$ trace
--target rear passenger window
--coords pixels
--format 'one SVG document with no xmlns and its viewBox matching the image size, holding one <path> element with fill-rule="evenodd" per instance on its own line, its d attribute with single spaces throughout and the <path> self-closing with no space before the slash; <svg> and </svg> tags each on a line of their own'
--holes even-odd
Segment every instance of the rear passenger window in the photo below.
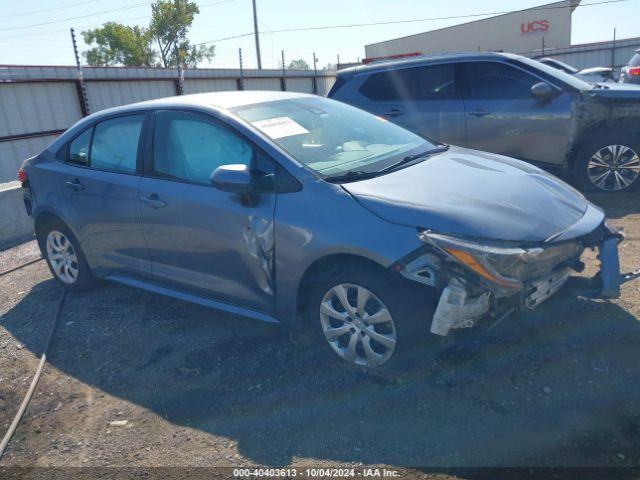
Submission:
<svg viewBox="0 0 640 480">
<path fill-rule="evenodd" d="M 89 161 L 89 147 L 93 128 L 89 128 L 73 140 L 69 145 L 68 162 L 69 162 L 81 165 L 88 165 Z"/>
<path fill-rule="evenodd" d="M 444 100 L 456 98 L 455 68 L 454 64 L 446 64 L 402 69 L 374 74 L 361 86 L 360 92 L 370 99 L 379 101 L 410 100 Z"/>
<path fill-rule="evenodd" d="M 243 164 L 251 167 L 253 151 L 251 146 L 226 128 L 206 121 L 200 116 L 184 112 L 158 112 L 155 123 L 154 132 L 154 168 L 156 173 L 161 175 L 206 185 L 210 185 L 210 176 L 217 167 L 228 164 Z"/>
<path fill-rule="evenodd" d="M 540 81 L 531 75 L 518 69 L 502 63 L 494 62 L 474 62 L 467 64 L 467 68 L 471 97 L 472 99 L 490 99 L 494 100 L 507 99 L 526 99 L 531 98 L 531 87 Z"/>
<path fill-rule="evenodd" d="M 96 169 L 124 173 L 135 173 L 136 169 L 138 145 L 144 119 L 144 115 L 133 115 L 102 121 L 96 125 L 90 152 L 90 166 Z"/>
</svg>

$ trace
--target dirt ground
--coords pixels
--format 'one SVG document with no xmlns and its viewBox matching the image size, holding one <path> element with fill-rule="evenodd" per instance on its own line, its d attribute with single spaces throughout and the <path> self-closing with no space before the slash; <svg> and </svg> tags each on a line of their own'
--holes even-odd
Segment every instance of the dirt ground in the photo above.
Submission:
<svg viewBox="0 0 640 480">
<path fill-rule="evenodd" d="M 491 333 L 447 350 L 436 366 L 396 385 L 371 378 L 320 361 L 317 350 L 295 348 L 279 327 L 221 313 L 114 284 L 106 284 L 90 292 L 69 296 L 56 330 L 40 384 L 0 466 L 164 466 L 181 467 L 261 465 L 283 467 L 385 465 L 391 467 L 420 468 L 419 474 L 428 476 L 442 467 L 524 466 L 640 466 L 640 282 L 624 284 L 619 301 L 592 301 L 563 291 L 536 310 L 506 321 Z M 61 293 L 42 261 L 0 278 L 0 436 L 6 431 L 31 380 Z M 605 207 L 613 225 L 624 227 L 627 237 L 620 249 L 623 272 L 640 267 L 640 204 L 638 195 L 595 196 L 592 201 Z M 588 274 L 595 272 L 595 255 L 588 254 Z"/>
</svg>

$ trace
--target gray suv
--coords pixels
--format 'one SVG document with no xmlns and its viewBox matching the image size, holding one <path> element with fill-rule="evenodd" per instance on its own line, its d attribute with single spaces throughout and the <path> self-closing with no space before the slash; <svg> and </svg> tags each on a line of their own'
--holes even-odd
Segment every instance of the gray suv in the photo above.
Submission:
<svg viewBox="0 0 640 480">
<path fill-rule="evenodd" d="M 34 220 L 37 240 L 55 279 L 68 290 L 81 291 L 104 279 L 264 321 L 281 322 L 293 328 L 308 328 L 327 353 L 350 364 L 378 371 L 398 371 L 431 354 L 438 338 L 457 329 L 496 322 L 519 308 L 534 308 L 566 284 L 572 270 L 582 270 L 581 255 L 585 248 L 599 248 L 602 272 L 587 288 L 600 297 L 617 297 L 620 279 L 617 252 L 620 236 L 605 224 L 603 212 L 568 185 L 536 167 L 506 157 L 438 144 L 354 107 L 322 97 L 281 92 L 222 92 L 156 100 L 99 112 L 79 121 L 40 154 L 26 161 L 19 173 L 27 210 Z"/>
<path fill-rule="evenodd" d="M 640 186 L 640 88 L 613 83 L 592 84 L 534 60 L 511 54 L 485 53 L 423 57 L 354 67 L 338 72 L 338 79 L 327 96 L 359 107 L 409 129 L 422 136 L 451 144 L 505 155 L 534 163 L 571 168 L 581 189 L 592 191 L 615 192 L 635 190 Z"/>
</svg>

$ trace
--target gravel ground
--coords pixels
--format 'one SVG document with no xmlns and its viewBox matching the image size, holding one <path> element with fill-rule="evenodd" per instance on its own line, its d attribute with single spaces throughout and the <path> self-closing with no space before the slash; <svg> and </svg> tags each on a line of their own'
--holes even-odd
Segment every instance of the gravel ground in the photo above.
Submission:
<svg viewBox="0 0 640 480">
<path fill-rule="evenodd" d="M 321 361 L 317 351 L 293 347 L 280 327 L 252 321 L 108 283 L 88 293 L 69 296 L 55 334 L 42 380 L 0 466 L 312 466 L 379 465 L 419 468 L 431 478 L 438 467 L 499 466 L 640 466 L 640 371 L 637 360 L 640 341 L 640 280 L 623 285 L 621 300 L 594 302 L 563 291 L 538 309 L 509 320 L 484 337 L 472 339 L 446 352 L 434 367 L 398 384 L 375 380 Z M 61 292 L 42 261 L 0 278 L 0 434 L 6 430 L 29 384 Z M 597 196 L 592 200 L 605 207 L 613 225 L 625 227 L 627 239 L 620 249 L 623 272 L 640 267 L 640 209 L 637 195 Z M 592 274 L 596 266 L 590 265 L 585 274 Z M 591 265 L 595 255 L 586 255 Z"/>
</svg>

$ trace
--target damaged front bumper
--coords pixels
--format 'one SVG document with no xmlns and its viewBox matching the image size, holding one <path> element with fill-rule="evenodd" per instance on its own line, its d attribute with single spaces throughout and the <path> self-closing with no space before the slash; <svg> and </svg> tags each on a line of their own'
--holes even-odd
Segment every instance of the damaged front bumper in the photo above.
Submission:
<svg viewBox="0 0 640 480">
<path fill-rule="evenodd" d="M 579 247 L 576 255 L 567 258 L 553 257 L 544 266 L 545 271 L 524 281 L 516 288 L 507 288 L 495 284 L 454 262 L 436 245 L 427 246 L 420 254 L 408 258 L 396 269 L 405 277 L 433 287 L 440 293 L 437 305 L 431 320 L 430 331 L 436 335 L 447 336 L 451 330 L 472 327 L 485 318 L 494 318 L 494 323 L 519 310 L 535 308 L 565 286 L 569 287 L 578 295 L 594 298 L 618 298 L 620 294 L 620 284 L 640 276 L 640 271 L 621 275 L 618 254 L 618 244 L 624 239 L 622 234 L 603 223 L 596 230 L 576 240 Z M 597 249 L 601 268 L 593 278 L 571 277 L 572 271 L 581 271 L 585 265 L 578 259 L 585 248 Z M 534 260 L 533 271 L 536 266 Z"/>
</svg>

